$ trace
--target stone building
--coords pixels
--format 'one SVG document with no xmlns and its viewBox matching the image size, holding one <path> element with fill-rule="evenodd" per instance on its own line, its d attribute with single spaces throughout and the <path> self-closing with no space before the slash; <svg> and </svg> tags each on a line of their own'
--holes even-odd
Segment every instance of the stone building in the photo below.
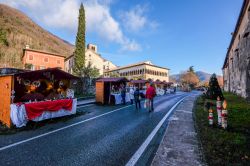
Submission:
<svg viewBox="0 0 250 166">
<path fill-rule="evenodd" d="M 115 66 L 112 62 L 105 59 L 99 54 L 98 53 L 97 46 L 92 44 L 88 44 L 85 53 L 85 65 L 88 65 L 90 62 L 92 65 L 92 67 L 97 67 L 95 68 L 99 69 L 99 74 L 103 76 L 104 70 L 110 69 L 112 69 L 116 68 L 116 64 Z M 72 74 L 73 73 L 74 59 L 74 55 L 71 55 L 65 59 L 65 71 Z"/>
<path fill-rule="evenodd" d="M 169 69 L 163 67 L 157 66 L 153 64 L 149 61 L 144 61 L 146 62 L 142 62 L 125 66 L 120 67 L 113 69 L 104 71 L 104 77 L 111 77 L 116 76 L 125 77 L 130 80 L 133 79 L 133 80 L 142 79 L 146 80 L 150 79 L 154 81 L 156 81 L 156 80 L 169 82 Z"/>
<path fill-rule="evenodd" d="M 227 91 L 235 93 L 245 98 L 250 99 L 250 7 L 250 0 L 244 0 L 238 20 L 233 33 L 232 32 L 232 37 L 226 56 L 223 66 L 222 71 L 223 69 L 224 90 Z"/>
<path fill-rule="evenodd" d="M 36 70 L 44 69 L 49 68 L 53 68 L 57 67 L 63 70 L 64 70 L 64 63 L 65 57 L 62 55 L 61 55 L 54 53 L 42 51 L 40 50 L 30 49 L 28 45 L 27 44 L 25 49 L 23 49 L 23 54 L 22 58 L 23 68 L 27 69 Z"/>
</svg>

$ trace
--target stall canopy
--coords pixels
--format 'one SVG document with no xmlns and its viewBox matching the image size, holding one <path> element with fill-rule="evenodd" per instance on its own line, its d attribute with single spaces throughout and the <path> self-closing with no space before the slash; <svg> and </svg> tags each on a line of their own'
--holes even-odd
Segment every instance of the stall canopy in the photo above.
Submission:
<svg viewBox="0 0 250 166">
<path fill-rule="evenodd" d="M 144 84 L 150 82 L 146 80 L 132 80 L 131 83 L 136 84 Z"/>
<path fill-rule="evenodd" d="M 102 78 L 97 80 L 96 82 L 128 82 L 128 80 L 124 77 L 118 77 L 116 78 Z"/>
<path fill-rule="evenodd" d="M 162 84 L 162 82 L 158 80 L 157 80 L 153 83 L 158 85 Z"/>
<path fill-rule="evenodd" d="M 22 73 L 14 74 L 17 78 L 18 76 L 24 79 L 31 79 L 35 80 L 40 79 L 45 79 L 50 75 L 52 76 L 53 74 L 54 79 L 62 79 L 60 78 L 69 79 L 78 79 L 78 77 L 77 77 L 57 68 L 49 68 L 47 69 L 31 71 L 27 71 Z"/>
<path fill-rule="evenodd" d="M 125 86 L 127 81 L 129 80 L 124 77 L 119 77 L 115 78 L 101 78 L 97 80 L 96 81 L 96 101 L 97 103 L 108 104 L 113 103 L 111 100 L 112 86 L 115 86 L 117 88 L 121 86 L 119 85 L 123 85 Z"/>
</svg>

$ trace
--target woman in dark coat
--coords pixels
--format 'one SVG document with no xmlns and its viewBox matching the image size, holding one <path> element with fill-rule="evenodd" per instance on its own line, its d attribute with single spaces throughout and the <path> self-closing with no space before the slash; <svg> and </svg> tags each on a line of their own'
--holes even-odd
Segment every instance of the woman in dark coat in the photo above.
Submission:
<svg viewBox="0 0 250 166">
<path fill-rule="evenodd" d="M 139 110 L 141 108 L 140 99 L 140 92 L 138 87 L 137 87 L 134 93 L 134 99 L 136 107 L 137 110 L 138 108 L 139 106 Z"/>
</svg>

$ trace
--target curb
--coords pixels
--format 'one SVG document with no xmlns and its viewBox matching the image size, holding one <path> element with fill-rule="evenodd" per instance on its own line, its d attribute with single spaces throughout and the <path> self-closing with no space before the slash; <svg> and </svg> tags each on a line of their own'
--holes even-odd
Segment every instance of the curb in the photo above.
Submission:
<svg viewBox="0 0 250 166">
<path fill-rule="evenodd" d="M 204 154 L 204 150 L 203 149 L 205 148 L 203 148 L 199 132 L 196 119 L 195 114 L 197 105 L 197 101 L 198 97 L 202 96 L 200 95 L 196 97 L 194 102 L 194 106 L 192 112 L 193 110 L 193 115 L 192 113 L 194 124 L 194 128 L 197 134 L 198 145 L 199 149 L 199 153 L 200 159 L 202 163 L 202 165 L 207 166 L 206 158 Z"/>
<path fill-rule="evenodd" d="M 77 105 L 77 107 L 85 106 L 86 105 L 95 104 L 97 102 L 87 102 L 89 103 L 85 103 Z"/>
<path fill-rule="evenodd" d="M 90 99 L 94 99 L 96 97 L 94 96 L 90 97 L 81 97 L 77 98 L 77 101 L 87 100 Z"/>
</svg>

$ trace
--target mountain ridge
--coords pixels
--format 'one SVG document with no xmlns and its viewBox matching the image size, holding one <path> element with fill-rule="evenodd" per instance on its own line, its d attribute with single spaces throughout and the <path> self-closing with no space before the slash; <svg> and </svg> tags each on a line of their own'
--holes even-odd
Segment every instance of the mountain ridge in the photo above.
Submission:
<svg viewBox="0 0 250 166">
<path fill-rule="evenodd" d="M 9 67 L 22 68 L 22 62 L 21 58 L 23 53 L 23 49 L 27 44 L 31 49 L 35 49 L 48 52 L 56 53 L 62 55 L 66 57 L 71 56 L 74 50 L 74 46 L 68 42 L 55 35 L 43 28 L 22 12 L 18 10 L 3 4 L 0 4 L 0 63 L 0 67 Z"/>
<path fill-rule="evenodd" d="M 195 72 L 198 77 L 202 83 L 203 82 L 209 81 L 210 78 L 212 74 L 206 73 L 208 72 L 201 71 L 197 71 Z M 181 74 L 173 74 L 175 75 L 170 75 L 170 79 L 173 79 L 177 81 L 178 82 L 180 82 L 180 78 Z M 223 82 L 223 77 L 220 75 L 216 75 L 219 82 Z"/>
</svg>

